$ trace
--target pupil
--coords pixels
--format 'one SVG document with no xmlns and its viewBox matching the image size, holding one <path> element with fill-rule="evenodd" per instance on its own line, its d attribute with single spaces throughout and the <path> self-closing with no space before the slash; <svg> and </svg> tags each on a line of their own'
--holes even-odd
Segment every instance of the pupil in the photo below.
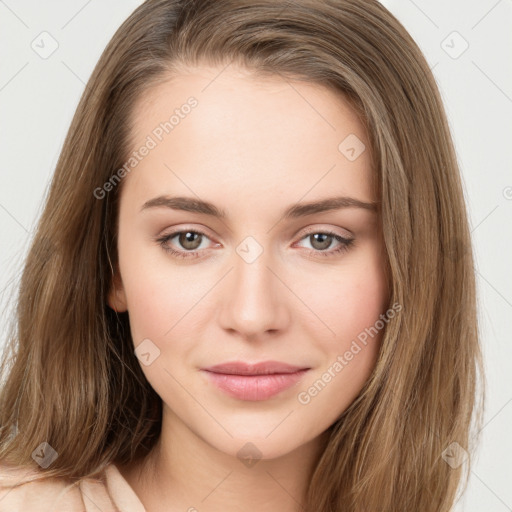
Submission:
<svg viewBox="0 0 512 512">
<path fill-rule="evenodd" d="M 180 241 L 181 245 L 185 248 L 194 250 L 195 249 L 200 245 L 200 236 L 198 233 L 190 232 L 185 232 L 187 233 L 183 233 L 180 237 Z M 197 237 L 195 241 L 194 237 Z M 198 242 L 199 239 L 199 244 Z"/>
<path fill-rule="evenodd" d="M 323 250 L 329 247 L 331 235 L 319 233 L 312 235 L 313 237 L 315 243 L 313 243 L 311 244 L 316 248 L 319 250 Z M 315 246 L 316 242 L 320 242 L 319 246 Z"/>
</svg>

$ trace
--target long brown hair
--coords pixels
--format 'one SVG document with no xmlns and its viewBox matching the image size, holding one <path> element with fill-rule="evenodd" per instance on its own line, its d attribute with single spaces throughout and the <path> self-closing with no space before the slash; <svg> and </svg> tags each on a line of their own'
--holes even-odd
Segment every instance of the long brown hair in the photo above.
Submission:
<svg viewBox="0 0 512 512">
<path fill-rule="evenodd" d="M 480 421 L 478 382 L 483 373 L 479 346 L 472 247 L 458 165 L 442 101 L 427 61 L 404 27 L 377 0 L 147 0 L 124 22 L 105 49 L 88 82 L 68 132 L 23 271 L 15 317 L 2 362 L 3 385 L 0 395 L 0 459 L 18 466 L 33 465 L 32 452 L 45 441 L 59 454 L 43 474 L 76 478 L 94 474 L 110 462 L 125 463 L 149 452 L 160 435 L 162 401 L 146 380 L 133 349 L 127 314 L 113 312 L 106 303 L 117 262 L 116 240 L 118 200 L 123 181 L 99 199 L 93 192 L 108 182 L 129 157 L 132 106 L 142 93 L 187 66 L 239 64 L 259 75 L 273 75 L 320 84 L 349 99 L 368 130 L 379 195 L 392 303 L 401 304 L 401 313 L 387 326 L 375 370 L 357 398 L 332 427 L 328 444 L 312 474 L 304 506 L 307 511 L 328 512 L 416 510 L 447 511 L 452 505 L 468 465 L 447 464 L 443 453 L 455 443 L 470 453 L 475 440 L 471 427 Z"/>
</svg>

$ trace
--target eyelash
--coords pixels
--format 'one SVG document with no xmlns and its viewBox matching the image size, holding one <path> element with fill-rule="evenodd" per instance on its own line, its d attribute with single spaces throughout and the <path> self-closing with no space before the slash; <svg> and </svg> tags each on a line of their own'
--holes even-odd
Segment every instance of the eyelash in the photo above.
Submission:
<svg viewBox="0 0 512 512">
<path fill-rule="evenodd" d="M 162 248 L 165 252 L 169 253 L 174 257 L 184 259 L 199 257 L 201 250 L 191 251 L 179 251 L 171 248 L 167 243 L 177 235 L 184 233 L 192 233 L 201 235 L 207 238 L 209 238 L 207 234 L 199 230 L 190 230 L 186 229 L 178 231 L 159 237 L 155 240 Z M 314 234 L 320 234 L 332 236 L 336 241 L 340 242 L 340 246 L 336 249 L 330 251 L 308 250 L 309 254 L 319 255 L 323 257 L 329 257 L 344 253 L 350 249 L 354 242 L 354 239 L 345 238 L 329 230 L 323 231 L 318 230 L 307 233 L 299 240 L 302 240 Z"/>
</svg>

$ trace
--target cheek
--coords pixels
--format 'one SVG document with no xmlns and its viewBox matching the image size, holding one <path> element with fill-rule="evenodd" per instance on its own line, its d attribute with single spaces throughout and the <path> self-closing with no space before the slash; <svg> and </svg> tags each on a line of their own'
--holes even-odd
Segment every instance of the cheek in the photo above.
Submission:
<svg viewBox="0 0 512 512">
<path fill-rule="evenodd" d="M 141 358 L 141 368 L 152 387 L 168 403 L 178 410 L 185 410 L 192 407 L 188 395 L 184 394 L 178 383 L 184 380 L 182 372 L 184 368 L 188 367 L 196 333 L 192 327 L 198 310 L 193 307 L 200 302 L 205 292 L 205 286 L 183 267 L 172 265 L 164 254 L 155 256 L 155 251 L 144 250 L 134 244 L 127 243 L 124 247 L 124 259 L 119 263 L 128 304 L 130 329 L 134 346 L 147 347 L 152 359 L 147 366 Z"/>
<path fill-rule="evenodd" d="M 180 327 L 180 318 L 186 319 L 186 315 L 204 291 L 197 281 L 191 280 L 191 276 L 181 267 L 171 265 L 164 252 L 160 253 L 152 248 L 141 248 L 141 243 L 132 243 L 128 240 L 120 237 L 120 269 L 127 301 L 131 330 L 135 347 L 142 340 L 146 338 L 153 339 L 159 344 L 167 336 Z"/>
<path fill-rule="evenodd" d="M 331 353 L 333 345 L 339 351 L 347 348 L 352 340 L 376 323 L 380 314 L 385 312 L 388 302 L 388 293 L 384 262 L 380 258 L 377 250 L 358 255 L 357 260 L 343 268 L 336 269 L 322 280 L 323 286 L 317 282 L 313 292 L 312 303 L 319 316 L 335 335 L 324 337 L 328 340 L 326 350 Z"/>
<path fill-rule="evenodd" d="M 366 261 L 360 260 L 360 264 L 350 266 L 346 271 L 338 272 L 324 289 L 325 294 L 318 294 L 316 306 L 323 314 L 322 319 L 335 333 L 335 337 L 328 330 L 326 336 L 318 337 L 310 330 L 309 338 L 314 340 L 324 355 L 323 362 L 308 381 L 298 390 L 297 398 L 305 414 L 312 418 L 321 417 L 325 428 L 334 423 L 341 413 L 345 411 L 358 395 L 373 371 L 378 355 L 381 341 L 386 323 L 381 320 L 380 314 L 386 314 L 388 294 L 384 268 L 379 258 L 368 257 Z"/>
</svg>

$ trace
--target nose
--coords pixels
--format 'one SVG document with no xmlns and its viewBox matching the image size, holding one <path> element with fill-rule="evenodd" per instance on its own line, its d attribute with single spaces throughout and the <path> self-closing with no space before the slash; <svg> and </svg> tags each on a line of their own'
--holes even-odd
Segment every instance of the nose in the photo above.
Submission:
<svg viewBox="0 0 512 512">
<path fill-rule="evenodd" d="M 227 277 L 225 284 L 221 292 L 219 319 L 220 324 L 223 329 L 238 334 L 241 338 L 252 341 L 264 338 L 269 335 L 285 330 L 290 320 L 290 312 L 288 306 L 290 298 L 290 293 L 279 277 L 265 251 L 255 261 L 247 262 L 237 254 L 234 255 L 234 267 Z"/>
</svg>

